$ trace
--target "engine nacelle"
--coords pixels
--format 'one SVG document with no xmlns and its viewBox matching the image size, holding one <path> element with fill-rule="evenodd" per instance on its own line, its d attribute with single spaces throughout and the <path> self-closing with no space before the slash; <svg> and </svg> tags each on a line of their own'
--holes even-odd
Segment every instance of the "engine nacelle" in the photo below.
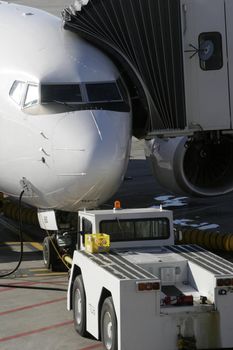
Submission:
<svg viewBox="0 0 233 350">
<path fill-rule="evenodd" d="M 180 194 L 190 194 L 196 196 L 215 196 L 225 194 L 233 191 L 233 136 L 229 135 L 222 135 L 207 133 L 200 133 L 191 138 L 186 137 L 166 138 L 155 138 L 145 142 L 146 146 L 145 151 L 147 157 L 151 163 L 154 175 L 160 184 L 168 190 Z"/>
</svg>

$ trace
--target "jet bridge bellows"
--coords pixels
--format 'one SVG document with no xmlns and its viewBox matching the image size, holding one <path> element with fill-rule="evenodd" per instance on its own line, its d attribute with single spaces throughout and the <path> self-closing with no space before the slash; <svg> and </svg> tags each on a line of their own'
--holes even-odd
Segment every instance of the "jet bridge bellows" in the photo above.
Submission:
<svg viewBox="0 0 233 350">
<path fill-rule="evenodd" d="M 76 1 L 74 5 L 63 10 L 64 28 L 74 31 L 107 52 L 120 68 L 131 95 L 134 119 L 133 124 L 134 134 L 141 137 L 154 130 L 165 130 L 184 129 L 186 125 L 186 119 L 184 89 L 183 59 L 180 0 L 89 0 L 82 6 L 83 1 Z"/>
</svg>

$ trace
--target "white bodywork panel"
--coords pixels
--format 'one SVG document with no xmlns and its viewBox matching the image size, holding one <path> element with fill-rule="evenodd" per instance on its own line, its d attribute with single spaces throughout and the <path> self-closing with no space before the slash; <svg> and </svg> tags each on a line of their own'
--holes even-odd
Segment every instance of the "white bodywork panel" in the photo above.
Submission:
<svg viewBox="0 0 233 350">
<path fill-rule="evenodd" d="M 50 230 L 57 231 L 58 229 L 55 213 L 55 211 L 53 210 L 48 210 L 38 209 L 38 217 L 39 223 L 41 228 L 45 230 Z"/>
<path fill-rule="evenodd" d="M 117 317 L 118 331 L 118 350 L 130 350 L 153 349 L 154 343 L 158 349 L 169 350 L 175 350 L 179 333 L 186 338 L 195 336 L 197 349 L 232 348 L 233 344 L 233 327 L 230 321 L 233 309 L 233 297 L 232 288 L 226 288 L 226 295 L 219 295 L 221 288 L 216 286 L 216 278 L 224 274 L 217 273 L 217 265 L 215 260 L 216 275 L 209 270 L 214 266 L 206 261 L 206 267 L 203 266 L 203 256 L 205 250 L 197 251 L 197 260 L 194 264 L 192 254 L 190 261 L 182 255 L 182 249 L 177 249 L 175 245 L 167 248 L 158 247 L 114 250 L 109 254 L 93 254 L 75 251 L 73 259 L 73 265 L 68 293 L 68 309 L 71 308 L 70 299 L 72 284 L 72 277 L 76 264 L 81 270 L 86 296 L 87 331 L 99 339 L 99 303 L 103 287 L 111 293 Z M 175 288 L 184 295 L 192 295 L 194 301 L 192 306 L 163 305 L 163 300 L 167 295 L 166 288 Z M 137 282 L 151 282 L 160 281 L 162 290 L 137 292 Z M 170 265 L 175 271 L 176 280 L 168 281 L 160 270 L 164 268 L 168 271 Z M 208 300 L 206 304 L 200 304 L 200 296 L 206 296 Z M 230 269 L 232 276 L 233 265 L 225 261 L 225 267 Z M 192 251 L 191 246 L 185 246 L 188 252 Z M 213 254 L 210 259 L 215 259 Z M 200 263 L 197 261 L 200 256 Z"/>
</svg>

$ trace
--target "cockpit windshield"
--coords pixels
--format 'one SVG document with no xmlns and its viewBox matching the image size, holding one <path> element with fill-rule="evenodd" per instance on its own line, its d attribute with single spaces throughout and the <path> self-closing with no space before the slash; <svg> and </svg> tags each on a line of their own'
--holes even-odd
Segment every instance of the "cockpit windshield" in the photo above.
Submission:
<svg viewBox="0 0 233 350">
<path fill-rule="evenodd" d="M 123 85 L 119 82 L 113 81 L 115 82 L 96 82 L 90 83 L 68 84 L 45 84 L 41 85 L 41 104 L 58 103 L 68 105 L 76 110 L 89 110 L 94 109 L 122 111 L 129 111 L 129 105 L 127 99 L 127 94 L 123 90 Z"/>
<path fill-rule="evenodd" d="M 14 81 L 14 82 L 10 90 L 10 92 L 9 94 L 12 99 L 16 104 L 21 105 L 21 102 L 25 93 L 26 85 L 26 83 L 22 81 Z"/>
<path fill-rule="evenodd" d="M 17 81 L 14 82 L 10 91 L 9 95 L 17 104 L 23 108 L 31 107 L 38 104 L 45 107 L 45 108 L 53 105 L 51 104 L 59 104 L 65 106 L 62 108 L 70 108 L 73 110 L 107 110 L 129 112 L 130 108 L 127 92 L 121 80 L 119 78 L 117 81 L 101 82 L 89 82 L 66 84 L 36 84 L 27 82 Z M 54 110 L 58 111 L 55 107 Z"/>
<path fill-rule="evenodd" d="M 28 83 L 21 81 L 14 81 L 14 82 L 10 90 L 9 94 L 13 101 L 21 107 L 29 107 L 33 105 L 35 105 L 39 103 L 39 85 L 37 84 L 32 83 Z"/>
<path fill-rule="evenodd" d="M 24 107 L 28 107 L 33 105 L 38 104 L 39 100 L 39 89 L 38 85 L 34 84 L 28 84 L 28 85 L 27 89 L 24 103 Z"/>
<path fill-rule="evenodd" d="M 68 84 L 64 85 L 52 84 L 44 85 L 44 83 L 41 87 L 41 102 L 44 103 L 55 102 L 57 101 L 67 103 L 77 103 L 82 102 L 82 99 L 80 87 L 78 84 Z"/>
<path fill-rule="evenodd" d="M 86 84 L 86 89 L 89 103 L 90 102 L 103 102 L 122 101 L 122 97 L 120 93 L 119 89 L 116 83 L 115 82 L 105 83 L 90 83 Z"/>
</svg>

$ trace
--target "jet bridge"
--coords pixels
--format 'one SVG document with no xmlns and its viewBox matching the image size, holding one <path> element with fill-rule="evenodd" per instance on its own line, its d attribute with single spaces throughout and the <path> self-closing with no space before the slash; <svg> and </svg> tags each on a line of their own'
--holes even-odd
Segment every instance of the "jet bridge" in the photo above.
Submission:
<svg viewBox="0 0 233 350">
<path fill-rule="evenodd" d="M 120 68 L 130 91 L 132 100 L 134 120 L 133 130 L 136 136 L 141 136 L 153 130 L 170 129 L 185 129 L 186 119 L 184 93 L 184 82 L 183 71 L 180 2 L 176 0 L 171 1 L 167 0 L 119 1 L 99 1 L 91 0 L 78 11 L 77 4 L 64 10 L 63 15 L 65 28 L 76 31 L 85 38 L 109 53 L 111 57 Z"/>
<path fill-rule="evenodd" d="M 64 27 L 77 33 L 109 53 L 112 58 L 120 68 L 130 92 L 133 106 L 134 120 L 133 129 L 135 136 L 143 137 L 162 134 L 176 136 L 184 134 L 192 134 L 196 131 L 209 131 L 218 130 L 228 132 L 232 130 L 231 106 L 233 97 L 232 83 L 233 79 L 233 41 L 231 37 L 233 30 L 233 24 L 231 20 L 233 9 L 233 2 L 229 0 L 123 0 L 78 0 L 71 6 L 63 11 Z"/>
</svg>

